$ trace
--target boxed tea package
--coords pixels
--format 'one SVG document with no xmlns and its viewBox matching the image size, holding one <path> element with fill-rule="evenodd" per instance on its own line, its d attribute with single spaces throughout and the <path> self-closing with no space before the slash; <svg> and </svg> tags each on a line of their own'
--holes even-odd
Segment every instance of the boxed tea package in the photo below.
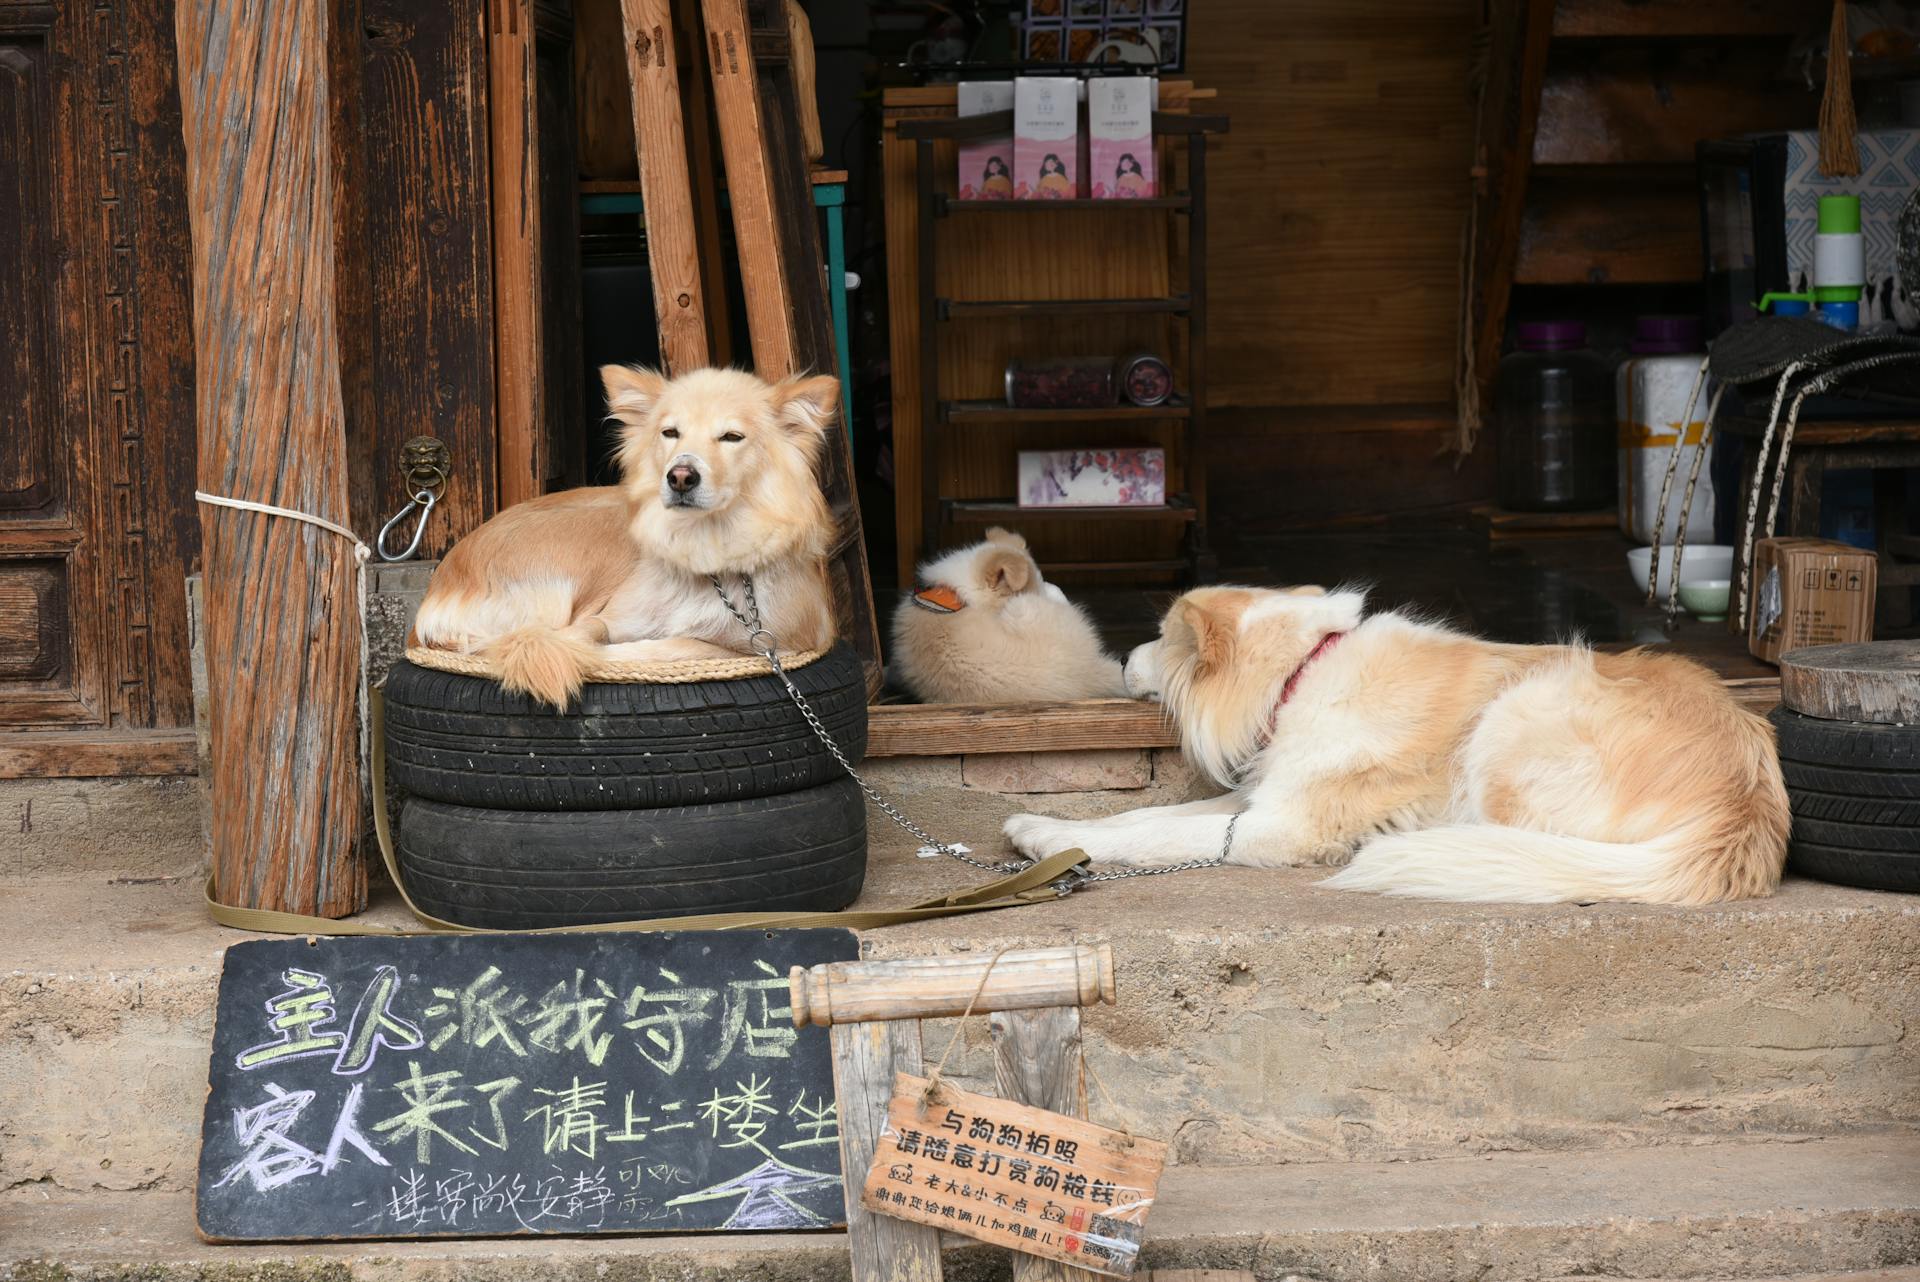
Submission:
<svg viewBox="0 0 1920 1282">
<path fill-rule="evenodd" d="M 1090 450 L 1072 449 L 1020 452 L 1018 457 L 1019 505 L 1023 507 L 1161 506 L 1167 502 L 1165 450 L 1155 447 L 1121 447 Z"/>
<path fill-rule="evenodd" d="M 962 200 L 1013 199 L 1014 185 L 1012 177 L 1013 135 L 1009 133 L 961 143 L 958 148 L 959 164 L 958 198 Z M 1014 85 L 1007 81 L 961 82 L 957 87 L 957 113 L 961 118 L 1011 110 L 1014 105 Z"/>
<path fill-rule="evenodd" d="M 1152 197 L 1158 194 L 1151 116 L 1157 104 L 1157 79 L 1150 77 L 1109 77 L 1092 80 L 1088 86 L 1088 132 L 1090 136 L 1090 193 L 1095 199 Z"/>
<path fill-rule="evenodd" d="M 1016 199 L 1070 199 L 1079 196 L 1079 150 L 1078 107 L 1081 82 L 1071 77 L 1021 77 L 1015 80 L 1014 182 Z"/>
<path fill-rule="evenodd" d="M 1780 537 L 1758 540 L 1755 545 L 1750 608 L 1748 612 L 1748 644 L 1750 653 L 1766 662 L 1776 664 L 1783 653 L 1809 646 L 1872 641 L 1877 583 L 1877 554 L 1834 541 L 1811 538 Z"/>
</svg>

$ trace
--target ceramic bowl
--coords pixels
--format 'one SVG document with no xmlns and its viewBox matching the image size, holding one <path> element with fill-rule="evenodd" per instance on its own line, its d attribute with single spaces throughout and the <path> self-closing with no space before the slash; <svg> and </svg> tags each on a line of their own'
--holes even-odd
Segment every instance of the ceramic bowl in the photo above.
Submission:
<svg viewBox="0 0 1920 1282">
<path fill-rule="evenodd" d="M 1685 549 L 1682 577 L 1682 588 L 1693 582 L 1727 581 L 1731 578 L 1734 550 L 1730 545 L 1689 545 Z M 1630 550 L 1627 555 L 1630 575 L 1636 587 L 1644 592 L 1647 584 L 1651 555 L 1650 546 Z M 1673 547 L 1665 544 L 1660 550 L 1660 567 L 1656 596 L 1663 605 L 1671 583 L 1673 559 Z"/>
<path fill-rule="evenodd" d="M 1702 621 L 1723 621 L 1727 614 L 1730 595 L 1730 581 L 1726 579 L 1696 581 L 1684 576 L 1678 591 L 1679 600 L 1689 612 Z"/>
</svg>

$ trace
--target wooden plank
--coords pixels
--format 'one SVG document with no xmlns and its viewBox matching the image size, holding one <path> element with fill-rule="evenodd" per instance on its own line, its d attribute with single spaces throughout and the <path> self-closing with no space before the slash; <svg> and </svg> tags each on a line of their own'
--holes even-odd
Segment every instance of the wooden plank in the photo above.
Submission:
<svg viewBox="0 0 1920 1282">
<path fill-rule="evenodd" d="M 1814 127 L 1817 120 L 1819 94 L 1796 80 L 1782 79 L 1779 52 L 1761 45 L 1715 44 L 1672 51 L 1640 48 L 1578 47 L 1557 51 L 1544 82 L 1532 159 L 1535 164 L 1596 165 L 1633 164 L 1693 164 L 1697 142 L 1747 132 Z"/>
<path fill-rule="evenodd" d="M 710 71 L 742 278 L 749 283 L 746 300 L 754 367 L 762 377 L 775 380 L 805 371 L 798 365 L 792 287 L 773 205 L 773 185 L 766 152 L 765 121 L 753 59 L 752 31 L 745 0 L 702 0 Z"/>
<path fill-rule="evenodd" d="M 623 32 L 620 0 L 574 0 L 574 66 L 578 119 L 577 150 L 583 191 L 589 182 L 636 180 L 638 175 L 628 63 L 629 43 Z"/>
<path fill-rule="evenodd" d="M 377 532 L 393 511 L 380 509 L 383 489 L 375 475 L 379 440 L 385 423 L 374 394 L 374 293 L 370 256 L 362 253 L 335 254 L 335 300 L 352 529 Z M 366 245 L 369 232 L 366 136 L 363 102 L 363 0 L 333 0 L 329 29 L 329 86 L 334 184 L 334 236 L 336 245 Z"/>
<path fill-rule="evenodd" d="M 640 179 L 647 216 L 648 252 L 661 354 L 668 372 L 681 374 L 709 364 L 706 299 L 687 150 L 687 127 L 682 112 L 680 70 L 674 36 L 671 0 L 620 0 Z"/>
<path fill-rule="evenodd" d="M 816 65 L 810 20 L 799 3 L 785 3 L 801 135 L 804 142 L 804 156 L 810 164 L 822 161 L 825 150 L 819 113 L 816 77 Z"/>
<path fill-rule="evenodd" d="M 539 208 L 539 349 L 545 466 L 541 481 L 541 492 L 584 483 L 599 460 L 588 458 L 586 425 L 599 417 L 597 382 L 594 414 L 587 413 L 582 309 L 583 273 L 580 250 L 580 213 L 578 197 L 572 14 L 569 0 L 534 0 L 534 108 L 538 156 L 531 175 L 537 189 L 532 195 Z"/>
<path fill-rule="evenodd" d="M 1080 944 L 1013 950 L 991 955 L 823 963 L 808 969 L 794 967 L 789 976 L 790 1006 L 795 1027 L 859 1024 L 877 1021 L 958 1017 L 970 1009 L 977 1014 L 1114 1003 L 1115 995 L 1114 961 L 1111 944 Z"/>
<path fill-rule="evenodd" d="M 1639 284 L 1698 283 L 1703 273 L 1699 220 L 1699 197 L 1692 165 L 1599 171 L 1593 178 L 1547 177 L 1537 169 L 1527 197 L 1515 278 L 1516 284 Z"/>
<path fill-rule="evenodd" d="M 182 776 L 197 773 L 196 736 L 190 728 L 146 731 L 97 731 L 25 732 L 0 734 L 0 779 L 156 776 Z"/>
<path fill-rule="evenodd" d="M 487 95 L 490 129 L 492 255 L 494 274 L 493 350 L 498 503 L 505 508 L 540 495 L 547 468 L 541 357 L 541 301 L 543 291 L 538 174 L 539 141 L 536 103 L 533 0 L 488 0 Z"/>
<path fill-rule="evenodd" d="M 339 523 L 350 521 L 334 305 L 334 213 L 326 84 L 329 0 L 187 0 L 177 14 L 194 276 L 199 482 L 210 493 L 289 507 Z M 365 907 L 367 877 L 357 848 L 360 816 L 360 615 L 353 548 L 341 537 L 285 518 L 204 506 L 202 512 L 211 741 L 211 844 L 216 894 L 226 903 L 340 918 Z"/>
<path fill-rule="evenodd" d="M 1160 705 L 1121 699 L 1106 699 L 1039 704 L 975 705 L 878 705 L 870 708 L 867 757 L 918 756 L 1014 751 L 1046 752 L 1094 748 L 1149 748 L 1178 746 L 1178 733 Z"/>
<path fill-rule="evenodd" d="M 1827 0 L 1560 0 L 1554 13 L 1553 34 L 1556 39 L 1591 38 L 1637 38 L 1642 39 L 1784 37 L 1819 34 L 1831 13 Z"/>
<path fill-rule="evenodd" d="M 689 174 L 694 197 L 695 223 L 707 321 L 707 345 L 713 365 L 730 367 L 734 362 L 734 338 L 722 247 L 719 166 L 716 158 L 717 128 L 711 92 L 711 74 L 699 0 L 670 0 L 676 49 L 679 59 Z"/>
<path fill-rule="evenodd" d="M 1472 157 L 1473 192 L 1466 235 L 1467 256 L 1461 281 L 1460 354 L 1456 393 L 1459 405 L 1461 451 L 1471 450 L 1491 402 L 1494 376 L 1504 340 L 1508 305 L 1514 277 L 1548 57 L 1555 0 L 1493 0 L 1483 85 L 1476 111 Z"/>
<path fill-rule="evenodd" d="M 922 1072 L 921 1030 L 918 1021 L 904 1020 L 832 1026 L 830 1033 L 836 1094 L 839 1110 L 842 1162 L 850 1188 L 865 1174 L 877 1149 L 897 1074 Z M 873 1213 L 860 1205 L 857 1197 L 847 1198 L 849 1267 L 853 1282 L 942 1282 L 938 1232 L 932 1228 Z"/>
<path fill-rule="evenodd" d="M 1081 1012 L 1077 1006 L 1058 1006 L 1044 1009 L 995 1011 L 990 1017 L 997 1089 L 1002 1097 L 1074 1118 L 1087 1118 L 1087 1098 L 1081 1038 Z M 1014 1282 L 1089 1282 L 1099 1275 L 1038 1256 L 1016 1253 L 1011 1259 Z"/>
<path fill-rule="evenodd" d="M 421 543 L 420 557 L 434 560 L 494 512 L 496 504 L 495 390 L 492 225 L 489 209 L 487 0 L 455 0 L 423 7 L 412 0 L 363 0 L 366 188 L 380 197 L 368 201 L 364 254 L 372 275 L 373 311 L 369 324 L 374 396 L 382 414 L 373 466 L 380 512 L 392 513 L 406 501 L 401 453 L 405 441 L 416 434 L 434 436 L 449 448 L 452 476 Z"/>
</svg>

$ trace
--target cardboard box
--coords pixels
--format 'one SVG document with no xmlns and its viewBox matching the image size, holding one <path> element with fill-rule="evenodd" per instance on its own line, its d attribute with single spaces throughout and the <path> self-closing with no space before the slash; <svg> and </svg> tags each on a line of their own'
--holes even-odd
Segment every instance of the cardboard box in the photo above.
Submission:
<svg viewBox="0 0 1920 1282">
<path fill-rule="evenodd" d="M 1755 545 L 1751 608 L 1748 613 L 1748 642 L 1750 653 L 1768 663 L 1777 663 L 1783 653 L 1809 646 L 1872 641 L 1877 583 L 1877 557 L 1873 552 L 1822 539 L 1785 537 L 1759 540 Z"/>
<path fill-rule="evenodd" d="M 1020 77 L 1015 80 L 1015 113 L 1014 170 L 1016 199 L 1071 199 L 1079 196 L 1080 131 L 1078 125 L 1081 85 L 1077 79 L 1062 77 Z"/>
<path fill-rule="evenodd" d="M 1012 176 L 1013 136 L 1010 130 L 1006 135 L 965 142 L 958 147 L 959 167 L 958 198 L 962 200 L 1012 199 L 1014 192 Z M 957 87 L 957 115 L 964 117 L 1011 110 L 1014 105 L 1014 87 L 1010 81 L 993 82 L 961 82 Z"/>
<path fill-rule="evenodd" d="M 1152 115 L 1157 103 L 1157 79 L 1150 77 L 1110 77 L 1093 80 L 1088 86 L 1088 130 L 1091 140 L 1091 196 L 1097 199 L 1154 197 L 1157 193 L 1155 156 L 1152 133 Z"/>
</svg>

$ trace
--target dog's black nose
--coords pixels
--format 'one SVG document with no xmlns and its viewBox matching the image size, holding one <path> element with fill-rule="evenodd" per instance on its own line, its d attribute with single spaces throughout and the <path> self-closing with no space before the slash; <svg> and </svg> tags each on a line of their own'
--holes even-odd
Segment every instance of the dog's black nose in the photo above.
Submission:
<svg viewBox="0 0 1920 1282">
<path fill-rule="evenodd" d="M 676 464 L 670 468 L 666 476 L 669 488 L 676 494 L 685 494 L 696 488 L 701 483 L 701 475 L 692 467 L 685 464 Z"/>
</svg>

